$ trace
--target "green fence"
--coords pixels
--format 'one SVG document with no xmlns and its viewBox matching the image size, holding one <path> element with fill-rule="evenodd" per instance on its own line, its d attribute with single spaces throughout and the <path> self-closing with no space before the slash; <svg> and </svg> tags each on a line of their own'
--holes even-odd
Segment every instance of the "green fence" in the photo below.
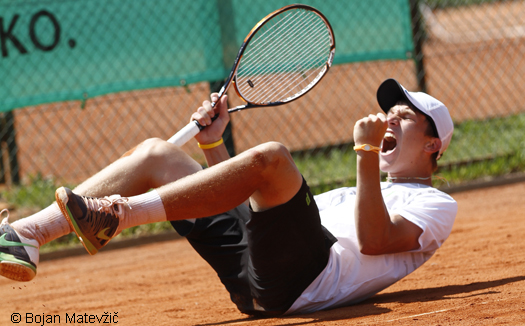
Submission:
<svg viewBox="0 0 525 326">
<path fill-rule="evenodd" d="M 150 137 L 168 138 L 186 124 L 191 114 L 228 73 L 242 40 L 255 23 L 268 13 L 292 2 L 273 0 L 156 0 L 17 1 L 1 0 L 0 5 L 0 80 L 1 142 L 0 181 L 5 185 L 2 200 L 30 206 L 32 197 L 42 197 L 38 186 L 21 191 L 30 184 L 50 185 L 79 183 L 116 159 L 129 148 Z M 351 149 L 353 123 L 361 117 L 379 110 L 374 93 L 382 80 L 393 76 L 410 90 L 425 90 L 442 101 L 449 107 L 457 127 L 451 146 L 440 162 L 440 173 L 454 184 L 490 175 L 499 175 L 524 170 L 525 163 L 521 133 L 525 123 L 523 102 L 525 67 L 524 1 L 406 0 L 309 0 L 302 3 L 314 6 L 324 13 L 333 26 L 337 43 L 335 63 L 327 77 L 309 94 L 284 108 L 255 110 L 232 115 L 230 146 L 237 153 L 264 141 L 275 140 L 284 143 L 294 154 L 303 173 L 317 189 L 352 183 L 355 157 Z M 203 160 L 193 141 L 183 148 L 198 160 Z M 231 105 L 238 104 L 232 95 Z"/>
<path fill-rule="evenodd" d="M 0 90 L 0 110 L 6 111 L 31 105 L 72 100 L 84 100 L 106 94 L 132 90 L 179 86 L 224 79 L 229 71 L 238 49 L 244 38 L 259 19 L 289 2 L 272 0 L 257 2 L 234 0 L 157 0 L 131 0 L 46 1 L 34 1 L 5 1 L 0 5 L 2 58 L 0 68 L 5 72 Z M 403 0 L 390 1 L 388 8 L 380 9 L 382 0 L 368 0 L 365 5 L 359 0 L 347 1 L 345 6 L 356 9 L 341 14 L 337 1 L 305 1 L 322 11 L 332 23 L 338 42 L 335 64 L 381 59 L 408 59 L 413 49 L 408 2 Z M 390 37 L 380 40 L 376 36 L 390 33 Z"/>
</svg>

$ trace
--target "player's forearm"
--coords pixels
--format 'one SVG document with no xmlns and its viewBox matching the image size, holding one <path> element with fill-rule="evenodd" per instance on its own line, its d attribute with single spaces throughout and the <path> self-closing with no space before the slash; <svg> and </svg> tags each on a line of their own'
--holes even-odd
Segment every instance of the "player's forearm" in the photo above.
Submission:
<svg viewBox="0 0 525 326">
<path fill-rule="evenodd" d="M 230 156 L 225 145 L 223 144 L 222 144 L 218 146 L 210 149 L 202 149 L 208 166 L 212 166 L 219 163 L 229 159 L 231 157 Z"/>
<path fill-rule="evenodd" d="M 383 250 L 383 243 L 385 243 L 385 237 L 388 237 L 388 232 L 391 221 L 382 197 L 380 183 L 379 158 L 376 153 L 359 151 L 357 154 L 357 193 L 355 209 L 355 217 L 357 236 L 362 254 L 377 254 Z"/>
</svg>

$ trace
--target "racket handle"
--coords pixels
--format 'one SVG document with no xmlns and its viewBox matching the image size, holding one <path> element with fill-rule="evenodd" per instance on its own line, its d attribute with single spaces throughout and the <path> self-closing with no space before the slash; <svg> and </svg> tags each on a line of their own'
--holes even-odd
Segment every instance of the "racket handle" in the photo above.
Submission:
<svg viewBox="0 0 525 326">
<path fill-rule="evenodd" d="M 181 147 L 187 142 L 201 131 L 207 127 L 201 125 L 197 120 L 193 120 L 180 130 L 173 136 L 169 139 L 167 141 L 179 147 Z M 218 118 L 218 114 L 211 118 L 213 122 Z"/>
<path fill-rule="evenodd" d="M 179 147 L 183 146 L 183 145 L 196 135 L 203 129 L 198 122 L 194 120 L 195 121 L 192 121 L 180 130 L 173 136 L 167 141 L 171 143 Z"/>
</svg>

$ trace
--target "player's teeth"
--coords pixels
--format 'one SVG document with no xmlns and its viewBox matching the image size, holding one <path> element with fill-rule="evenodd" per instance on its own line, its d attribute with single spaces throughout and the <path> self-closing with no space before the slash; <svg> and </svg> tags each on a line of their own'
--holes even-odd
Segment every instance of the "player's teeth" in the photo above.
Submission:
<svg viewBox="0 0 525 326">
<path fill-rule="evenodd" d="M 385 134 L 385 138 L 392 138 L 396 139 L 395 135 L 391 132 L 388 132 L 388 130 Z"/>
</svg>

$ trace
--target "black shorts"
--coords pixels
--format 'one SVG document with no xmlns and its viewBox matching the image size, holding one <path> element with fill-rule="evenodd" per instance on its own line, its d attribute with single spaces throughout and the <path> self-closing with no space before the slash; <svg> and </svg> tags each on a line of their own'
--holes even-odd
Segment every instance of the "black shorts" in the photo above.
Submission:
<svg viewBox="0 0 525 326">
<path fill-rule="evenodd" d="M 226 213 L 193 221 L 177 221 L 171 223 L 180 235 L 186 236 L 190 243 L 196 250 L 214 269 L 230 294 L 232 300 L 243 313 L 261 316 L 273 316 L 285 313 L 302 293 L 326 266 L 329 256 L 329 249 L 337 239 L 320 224 L 319 211 L 307 184 L 303 180 L 303 185 L 296 195 L 287 203 L 262 212 L 253 212 L 244 204 Z"/>
</svg>

